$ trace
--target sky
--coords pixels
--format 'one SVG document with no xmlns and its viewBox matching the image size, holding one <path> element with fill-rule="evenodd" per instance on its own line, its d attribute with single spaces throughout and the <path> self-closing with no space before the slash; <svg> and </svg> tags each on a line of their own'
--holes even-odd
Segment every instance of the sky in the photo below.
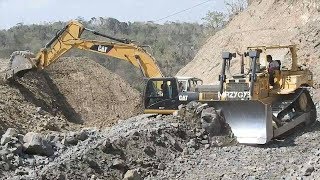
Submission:
<svg viewBox="0 0 320 180">
<path fill-rule="evenodd" d="M 112 17 L 125 22 L 132 21 L 155 21 L 158 23 L 163 23 L 167 21 L 192 22 L 197 22 L 201 23 L 207 12 L 217 10 L 224 11 L 224 0 L 185 0 L 0 0 L 0 29 L 7 29 L 19 23 L 28 24 L 39 24 L 47 22 L 62 21 L 68 21 L 80 17 L 84 17 L 87 21 L 93 17 Z M 186 11 L 159 21 L 158 20 L 175 13 L 192 7 L 203 2 L 207 2 L 203 4 Z"/>
</svg>

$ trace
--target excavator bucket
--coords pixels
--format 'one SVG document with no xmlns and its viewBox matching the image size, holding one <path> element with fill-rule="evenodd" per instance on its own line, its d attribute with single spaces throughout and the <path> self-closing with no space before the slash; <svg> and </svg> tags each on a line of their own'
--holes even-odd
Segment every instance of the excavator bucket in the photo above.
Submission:
<svg viewBox="0 0 320 180">
<path fill-rule="evenodd" d="M 34 56 L 31 52 L 27 51 L 17 51 L 13 53 L 12 53 L 7 71 L 6 72 L 6 79 L 10 79 L 11 78 L 17 74 L 24 72 L 33 68 L 34 67 L 34 63 L 32 59 Z"/>
<path fill-rule="evenodd" d="M 270 105 L 266 105 L 259 101 L 252 100 L 250 101 L 222 101 L 208 102 L 208 106 L 212 106 L 216 109 L 220 109 L 226 121 L 230 126 L 232 131 L 236 137 L 238 142 L 242 144 L 265 144 L 270 141 L 273 136 L 272 117 L 272 113 Z"/>
</svg>

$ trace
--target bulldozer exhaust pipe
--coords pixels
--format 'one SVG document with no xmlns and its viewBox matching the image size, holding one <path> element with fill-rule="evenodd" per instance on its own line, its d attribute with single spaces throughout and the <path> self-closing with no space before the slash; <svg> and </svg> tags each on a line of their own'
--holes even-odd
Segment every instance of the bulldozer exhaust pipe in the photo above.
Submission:
<svg viewBox="0 0 320 180">
<path fill-rule="evenodd" d="M 257 78 L 256 76 L 257 66 L 257 59 L 259 58 L 260 54 L 258 51 L 250 51 L 249 54 L 249 56 L 252 60 L 252 71 L 250 75 L 250 94 L 252 98 L 254 91 L 254 84 Z"/>
<path fill-rule="evenodd" d="M 225 74 L 227 65 L 227 63 L 229 67 L 230 66 L 230 62 L 234 56 L 235 57 L 236 57 L 236 53 L 224 52 L 222 54 L 223 63 L 222 64 L 221 74 L 219 75 L 219 79 L 220 83 L 219 86 L 219 90 L 220 96 L 223 92 L 223 86 L 226 80 L 226 72 Z"/>
</svg>

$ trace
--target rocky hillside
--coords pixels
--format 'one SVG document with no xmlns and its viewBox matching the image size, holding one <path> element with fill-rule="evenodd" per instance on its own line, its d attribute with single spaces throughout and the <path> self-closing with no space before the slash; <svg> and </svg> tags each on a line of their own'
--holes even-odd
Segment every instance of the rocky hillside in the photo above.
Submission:
<svg viewBox="0 0 320 180">
<path fill-rule="evenodd" d="M 278 0 L 257 0 L 252 2 L 248 8 L 237 16 L 228 24 L 226 28 L 220 31 L 207 40 L 206 44 L 202 47 L 192 62 L 179 71 L 177 75 L 184 75 L 200 77 L 207 83 L 212 84 L 216 81 L 220 71 L 221 51 L 237 51 L 244 52 L 248 46 L 263 45 L 278 45 L 297 44 L 299 49 L 298 54 L 301 64 L 305 63 L 315 72 L 316 81 L 320 82 L 318 78 L 319 74 L 318 68 L 313 64 L 316 64 L 320 55 L 319 36 L 320 27 L 319 23 L 319 8 L 315 1 L 307 0 L 300 1 Z M 232 67 L 232 73 L 241 72 L 237 62 Z M 280 54 L 278 58 L 282 58 Z"/>
</svg>

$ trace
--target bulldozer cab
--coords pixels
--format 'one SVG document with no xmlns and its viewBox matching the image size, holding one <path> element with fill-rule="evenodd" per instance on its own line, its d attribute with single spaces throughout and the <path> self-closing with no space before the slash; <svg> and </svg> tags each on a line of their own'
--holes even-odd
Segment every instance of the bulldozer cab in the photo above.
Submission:
<svg viewBox="0 0 320 180">
<path fill-rule="evenodd" d="M 223 100 L 251 100 L 249 99 L 260 100 L 278 94 L 288 94 L 292 93 L 301 86 L 313 86 L 313 80 L 312 73 L 298 64 L 296 49 L 296 45 L 289 45 L 287 46 L 262 46 L 248 47 L 244 55 L 246 58 L 243 62 L 247 70 L 247 71 L 242 74 L 233 76 L 229 78 L 226 78 L 225 68 L 226 69 L 234 57 L 232 53 L 225 52 L 223 58 L 224 66 L 220 75 L 220 88 L 219 97 Z M 271 56 L 273 63 L 275 62 L 278 66 L 276 69 L 270 70 L 270 62 L 268 62 L 268 56 Z"/>
<path fill-rule="evenodd" d="M 272 96 L 274 94 L 288 94 L 292 93 L 297 89 L 302 86 L 313 86 L 313 79 L 312 74 L 310 71 L 298 64 L 297 51 L 296 45 L 288 45 L 286 46 L 264 46 L 248 47 L 248 51 L 256 51 L 260 53 L 256 63 L 257 70 L 256 71 L 258 77 L 264 76 L 268 78 L 269 83 L 269 88 L 267 86 L 263 87 L 269 89 L 269 94 L 268 96 Z M 278 68 L 270 70 L 273 63 L 277 63 Z M 268 56 L 272 56 L 272 62 L 268 62 Z M 259 83 L 260 85 L 255 86 L 261 86 L 257 89 L 262 89 L 260 82 L 264 78 L 260 78 Z M 265 97 L 265 95 L 259 96 L 258 97 L 256 93 L 257 98 L 260 99 Z M 252 68 L 252 60 L 248 59 Z"/>
</svg>

